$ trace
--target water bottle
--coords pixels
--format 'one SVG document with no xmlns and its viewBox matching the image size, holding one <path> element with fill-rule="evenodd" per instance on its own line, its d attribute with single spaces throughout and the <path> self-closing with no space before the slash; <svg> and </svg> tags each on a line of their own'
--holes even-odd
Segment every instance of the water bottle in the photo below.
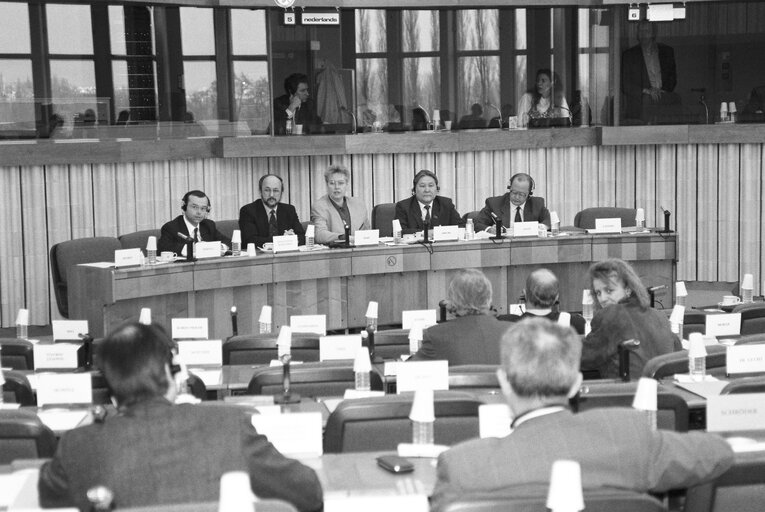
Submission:
<svg viewBox="0 0 765 512">
<path fill-rule="evenodd" d="M 306 240 L 305 244 L 308 249 L 313 249 L 315 244 L 315 236 L 312 234 L 310 236 L 306 233 Z M 309 230 L 311 231 L 309 232 L 314 233 L 314 230 Z"/>
<path fill-rule="evenodd" d="M 552 236 L 558 236 L 560 232 L 560 222 L 554 222 L 552 223 L 551 224 L 551 232 Z"/>
<path fill-rule="evenodd" d="M 474 240 L 475 234 L 473 219 L 469 218 L 466 223 L 465 230 L 465 239 L 468 240 Z"/>
<path fill-rule="evenodd" d="M 286 120 L 285 127 L 285 133 L 288 135 L 292 135 L 293 131 L 293 121 L 290 117 Z"/>
<path fill-rule="evenodd" d="M 394 243 L 397 244 L 401 243 L 402 239 L 402 230 L 395 230 L 393 233 L 393 235 Z"/>
<path fill-rule="evenodd" d="M 752 303 L 753 301 L 753 289 L 749 288 L 743 288 L 741 289 L 742 295 L 742 303 Z"/>
<path fill-rule="evenodd" d="M 25 340 L 28 339 L 28 325 L 22 323 L 18 323 L 16 326 L 16 338 Z"/>
<path fill-rule="evenodd" d="M 706 373 L 705 356 L 703 355 L 699 356 L 689 352 L 689 373 L 693 381 L 704 381 Z"/>
<path fill-rule="evenodd" d="M 359 371 L 355 373 L 355 389 L 359 391 L 370 391 L 371 389 L 370 372 L 366 371 Z"/>
<path fill-rule="evenodd" d="M 430 445 L 434 444 L 434 422 L 413 421 L 413 444 L 424 445 Z"/>
<path fill-rule="evenodd" d="M 155 265 L 157 262 L 157 257 L 156 250 L 154 249 L 147 249 L 147 261 L 149 265 Z"/>
<path fill-rule="evenodd" d="M 236 256 L 237 257 L 241 255 L 241 243 L 239 242 L 232 242 L 232 256 Z"/>
<path fill-rule="evenodd" d="M 678 305 L 686 307 L 686 300 L 687 296 L 685 295 L 677 295 L 676 297 L 675 304 Z"/>
</svg>

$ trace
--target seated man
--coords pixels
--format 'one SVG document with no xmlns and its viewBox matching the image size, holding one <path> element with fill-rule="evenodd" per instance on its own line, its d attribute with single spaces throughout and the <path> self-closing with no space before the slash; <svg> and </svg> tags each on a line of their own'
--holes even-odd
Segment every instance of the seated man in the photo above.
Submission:
<svg viewBox="0 0 765 512">
<path fill-rule="evenodd" d="M 315 201 L 311 208 L 311 221 L 315 226 L 315 243 L 323 244 L 344 239 L 345 235 L 345 225 L 349 226 L 351 235 L 357 230 L 366 230 L 371 229 L 367 209 L 361 200 L 348 196 L 347 193 L 350 181 L 350 174 L 347 168 L 341 165 L 332 165 L 325 171 L 324 175 L 327 186 L 327 194 Z"/>
<path fill-rule="evenodd" d="M 725 472 L 733 463 L 733 451 L 721 437 L 700 432 L 680 433 L 652 429 L 643 411 L 617 407 L 598 408 L 575 414 L 567 408 L 568 399 L 579 390 L 582 380 L 579 365 L 582 343 L 573 330 L 542 319 L 525 319 L 506 332 L 501 342 L 502 366 L 496 373 L 513 417 L 512 432 L 504 438 L 475 439 L 455 446 L 438 457 L 437 480 L 431 503 L 433 511 L 440 511 L 449 503 L 470 495 L 513 496 L 508 492 L 514 486 L 548 487 L 553 462 L 563 459 L 580 462 L 582 489 L 607 488 L 657 493 L 684 488 L 713 479 Z"/>
<path fill-rule="evenodd" d="M 412 197 L 396 202 L 395 213 L 395 219 L 399 219 L 403 234 L 411 234 L 422 230 L 427 222 L 430 230 L 434 226 L 461 225 L 461 218 L 450 198 L 438 196 L 439 189 L 437 176 L 431 170 L 420 170 L 413 179 Z"/>
<path fill-rule="evenodd" d="M 240 208 L 239 221 L 243 248 L 249 243 L 253 243 L 258 247 L 273 241 L 273 236 L 292 235 L 297 235 L 299 245 L 305 245 L 305 233 L 294 206 L 280 202 L 283 191 L 283 180 L 277 175 L 267 174 L 260 178 L 259 183 L 261 198 Z"/>
<path fill-rule="evenodd" d="M 479 364 L 499 364 L 499 341 L 506 330 L 512 327 L 506 323 L 498 321 L 491 311 L 492 295 L 492 284 L 481 271 L 476 269 L 467 269 L 458 273 L 451 281 L 447 293 L 447 309 L 457 317 L 445 323 L 430 327 L 423 332 L 422 347 L 409 360 L 413 361 L 424 360 L 448 360 L 450 365 Z"/>
<path fill-rule="evenodd" d="M 248 471 L 252 489 L 257 497 L 284 499 L 305 512 L 322 509 L 322 490 L 317 476 L 313 470 L 280 454 L 266 438 L 255 431 L 248 414 L 243 410 L 223 405 L 174 405 L 176 388 L 171 369 L 171 341 L 163 330 L 157 326 L 129 323 L 120 327 L 105 339 L 99 349 L 100 366 L 119 407 L 119 414 L 68 432 L 61 438 L 54 458 L 41 467 L 38 485 L 40 503 L 45 507 L 77 507 L 81 510 L 91 510 L 86 492 L 94 486 L 104 486 L 113 492 L 115 506 L 121 508 L 140 507 L 164 504 L 215 501 L 219 499 L 220 477 L 228 471 Z"/>
<path fill-rule="evenodd" d="M 298 73 L 293 73 L 286 78 L 284 82 L 285 94 L 274 99 L 274 135 L 283 135 L 287 134 L 286 126 L 287 120 L 291 120 L 293 133 L 297 132 L 296 125 L 302 125 L 302 133 L 311 133 L 313 127 L 321 124 L 321 119 L 317 116 L 315 107 L 310 97 L 309 80 L 306 74 Z"/>
<path fill-rule="evenodd" d="M 544 317 L 557 323 L 560 313 L 552 310 L 559 298 L 559 285 L 558 280 L 554 273 L 547 269 L 538 269 L 529 274 L 527 278 L 524 293 L 526 301 L 526 311 L 521 315 L 510 314 L 498 316 L 498 320 L 516 322 L 524 318 Z M 584 335 L 585 321 L 581 315 L 575 313 L 570 315 L 570 324 L 580 335 Z"/>
<path fill-rule="evenodd" d="M 526 173 L 517 173 L 511 177 L 507 187 L 509 191 L 502 196 L 487 198 L 484 207 L 474 221 L 476 231 L 485 230 L 490 233 L 495 234 L 495 224 L 494 215 L 502 220 L 502 227 L 510 229 L 517 222 L 529 222 L 536 221 L 545 224 L 549 229 L 551 225 L 550 215 L 543 198 L 532 197 L 535 186 L 533 179 Z"/>
<path fill-rule="evenodd" d="M 179 255 L 186 255 L 186 242 L 177 233 L 182 234 L 200 241 L 220 241 L 223 245 L 222 249 L 226 251 L 231 243 L 230 239 L 217 230 L 215 222 L 206 218 L 211 208 L 211 202 L 204 192 L 197 190 L 188 191 L 183 197 L 181 207 L 183 214 L 162 226 L 160 238 L 157 243 L 157 249 L 158 253 L 165 251 L 173 252 Z"/>
</svg>

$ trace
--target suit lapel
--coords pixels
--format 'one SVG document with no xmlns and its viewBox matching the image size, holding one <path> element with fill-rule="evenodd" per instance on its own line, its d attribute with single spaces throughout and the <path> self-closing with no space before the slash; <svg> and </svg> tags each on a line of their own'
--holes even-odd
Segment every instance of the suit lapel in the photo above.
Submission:
<svg viewBox="0 0 765 512">
<path fill-rule="evenodd" d="M 418 201 L 414 195 L 410 200 L 410 216 L 414 221 L 414 227 L 418 229 L 423 229 L 422 215 L 420 207 Z"/>
</svg>

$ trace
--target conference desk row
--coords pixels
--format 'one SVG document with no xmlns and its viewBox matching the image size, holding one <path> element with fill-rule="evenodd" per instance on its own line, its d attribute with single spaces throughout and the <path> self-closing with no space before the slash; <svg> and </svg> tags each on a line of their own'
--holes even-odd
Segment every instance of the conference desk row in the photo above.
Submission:
<svg viewBox="0 0 765 512">
<path fill-rule="evenodd" d="M 259 252 L 255 257 L 230 257 L 138 267 L 106 268 L 90 265 L 79 265 L 70 269 L 68 276 L 68 298 L 70 319 L 88 319 L 91 336 L 100 337 L 127 319 L 137 319 L 142 307 L 150 307 L 155 322 L 168 326 L 171 318 L 208 317 L 210 339 L 224 339 L 231 335 L 230 307 L 237 306 L 239 333 L 256 332 L 262 305 L 271 305 L 273 309 L 273 328 L 288 324 L 291 315 L 325 314 L 330 331 L 364 326 L 368 301 L 378 301 L 378 325 L 400 325 L 402 310 L 436 309 L 440 300 L 445 298 L 448 285 L 454 274 L 463 268 L 481 268 L 493 284 L 494 305 L 500 314 L 506 313 L 509 304 L 517 303 L 529 271 L 542 266 L 552 269 L 560 280 L 562 310 L 581 310 L 582 289 L 586 286 L 586 270 L 592 262 L 615 256 L 632 262 L 646 286 L 667 285 L 671 298 L 675 280 L 677 235 L 646 232 L 616 235 L 593 235 L 569 232 L 557 237 L 448 242 L 406 245 L 364 247 L 275 254 Z"/>
</svg>

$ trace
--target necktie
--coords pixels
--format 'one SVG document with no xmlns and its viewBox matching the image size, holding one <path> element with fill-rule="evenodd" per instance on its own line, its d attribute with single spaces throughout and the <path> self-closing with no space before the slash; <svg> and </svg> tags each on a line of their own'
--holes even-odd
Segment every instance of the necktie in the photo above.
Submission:
<svg viewBox="0 0 765 512">
<path fill-rule="evenodd" d="M 278 226 L 275 213 L 275 210 L 272 209 L 270 212 L 269 223 L 269 231 L 271 236 L 275 236 L 278 235 Z"/>
<path fill-rule="evenodd" d="M 521 217 L 520 208 L 520 206 L 517 206 L 516 209 L 514 221 L 514 223 L 517 222 L 521 222 L 523 221 Z"/>
<path fill-rule="evenodd" d="M 430 205 L 425 205 L 424 207 L 426 211 L 424 222 L 429 225 L 430 225 L 431 221 L 430 209 Z"/>
<path fill-rule="evenodd" d="M 199 232 L 198 228 L 194 228 L 194 235 L 193 237 L 196 242 L 200 241 L 199 234 Z"/>
</svg>

